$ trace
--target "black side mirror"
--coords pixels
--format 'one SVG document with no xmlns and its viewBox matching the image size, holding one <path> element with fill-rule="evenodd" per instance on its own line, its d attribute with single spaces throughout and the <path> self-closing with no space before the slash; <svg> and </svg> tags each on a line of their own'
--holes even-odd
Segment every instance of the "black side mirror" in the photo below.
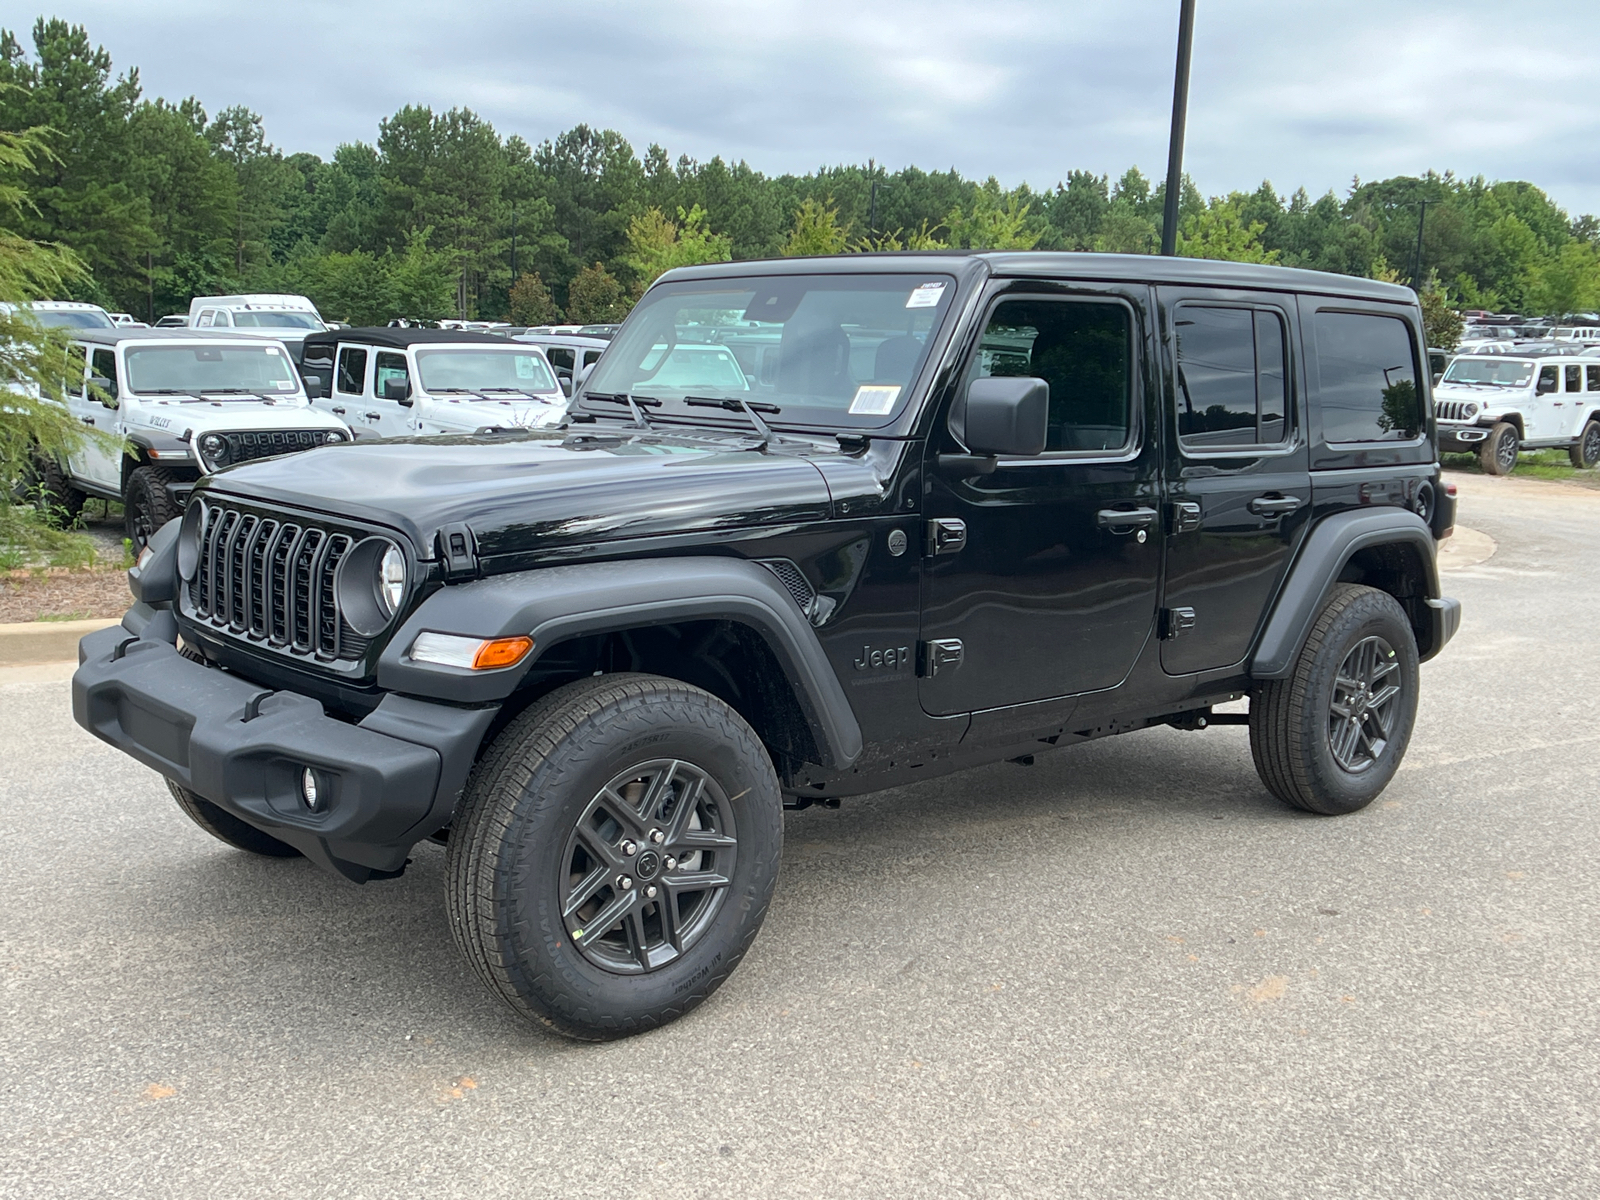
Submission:
<svg viewBox="0 0 1600 1200">
<path fill-rule="evenodd" d="M 301 378 L 306 389 L 310 393 L 314 395 L 319 392 L 322 382 L 322 376 L 314 374 L 302 374 Z"/>
<path fill-rule="evenodd" d="M 118 408 L 117 399 L 118 394 L 115 381 L 105 376 L 96 374 L 90 377 L 90 383 L 108 395 L 109 399 L 101 399 L 100 403 L 109 408 Z"/>
<path fill-rule="evenodd" d="M 1044 450 L 1048 434 L 1049 386 L 1044 379 L 1027 377 L 992 377 L 976 379 L 969 385 L 961 418 L 963 439 L 973 454 L 993 456 L 1035 456 Z"/>
<path fill-rule="evenodd" d="M 1541 377 L 1537 385 L 1536 394 L 1542 395 L 1555 393 L 1558 385 L 1555 378 Z"/>
<path fill-rule="evenodd" d="M 412 406 L 411 387 L 409 380 L 392 378 L 384 381 L 381 398 L 395 402 L 407 407 Z"/>
<path fill-rule="evenodd" d="M 558 375 L 558 381 L 564 395 L 570 398 L 573 392 L 573 383 L 570 375 Z"/>
</svg>

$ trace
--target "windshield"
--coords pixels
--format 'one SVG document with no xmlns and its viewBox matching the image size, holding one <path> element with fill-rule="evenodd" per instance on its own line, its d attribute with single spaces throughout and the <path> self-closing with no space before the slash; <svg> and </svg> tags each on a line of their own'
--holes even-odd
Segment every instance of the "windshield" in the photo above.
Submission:
<svg viewBox="0 0 1600 1200">
<path fill-rule="evenodd" d="M 537 351 L 488 348 L 484 349 L 441 349 L 417 350 L 416 355 L 422 390 L 429 393 L 484 392 L 498 398 L 507 392 L 544 393 L 559 393 L 559 385 L 544 358 Z"/>
<path fill-rule="evenodd" d="M 299 384 L 288 357 L 278 346 L 252 347 L 224 346 L 168 346 L 142 345 L 126 347 L 124 357 L 128 385 L 131 392 L 149 394 L 200 394 L 233 393 L 272 396 L 299 392 Z"/>
<path fill-rule="evenodd" d="M 231 313 L 234 327 L 243 327 L 295 329 L 322 331 L 326 327 L 312 314 L 303 312 L 285 311 L 258 311 L 235 311 Z"/>
<path fill-rule="evenodd" d="M 1479 359 L 1457 358 L 1450 364 L 1443 377 L 1443 383 L 1478 384 L 1489 384 L 1506 387 L 1527 387 L 1532 377 L 1534 365 L 1529 361 L 1506 359 Z"/>
<path fill-rule="evenodd" d="M 34 315 L 39 324 L 47 327 L 89 329 L 115 328 L 115 323 L 103 312 L 96 310 L 36 310 Z"/>
<path fill-rule="evenodd" d="M 905 404 L 932 337 L 949 310 L 955 292 L 954 279 L 940 274 L 783 276 L 738 280 L 687 281 L 655 287 L 637 306 L 584 385 L 583 396 L 634 395 L 670 404 L 690 398 L 747 400 L 781 412 L 785 421 L 817 421 L 834 426 L 877 427 L 892 419 Z M 611 411 L 596 403 L 590 411 Z"/>
</svg>

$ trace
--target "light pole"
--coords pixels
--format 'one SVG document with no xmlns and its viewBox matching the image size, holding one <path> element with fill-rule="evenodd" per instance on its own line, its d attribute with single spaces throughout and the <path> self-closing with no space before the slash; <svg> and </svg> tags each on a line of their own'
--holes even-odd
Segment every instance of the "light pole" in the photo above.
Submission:
<svg viewBox="0 0 1600 1200">
<path fill-rule="evenodd" d="M 1170 137 L 1161 245 L 1161 255 L 1168 256 L 1176 255 L 1176 238 L 1182 175 L 1182 160 L 1185 131 L 1195 0 L 1181 0 L 1180 19 Z"/>
</svg>

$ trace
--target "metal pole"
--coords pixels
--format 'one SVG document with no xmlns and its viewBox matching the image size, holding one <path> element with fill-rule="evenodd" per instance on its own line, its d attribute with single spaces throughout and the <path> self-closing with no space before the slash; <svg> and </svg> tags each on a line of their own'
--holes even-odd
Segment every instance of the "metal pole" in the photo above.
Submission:
<svg viewBox="0 0 1600 1200">
<path fill-rule="evenodd" d="M 1176 239 L 1182 176 L 1182 161 L 1190 70 L 1195 0 L 1181 0 L 1180 19 L 1167 173 L 1161 246 L 1161 255 L 1168 256 L 1176 255 Z"/>
<path fill-rule="evenodd" d="M 516 227 L 516 214 L 515 201 L 513 200 L 511 206 L 511 275 L 512 285 L 514 288 L 517 278 Z"/>
<path fill-rule="evenodd" d="M 875 241 L 877 226 L 877 203 L 878 181 L 874 177 L 871 186 L 869 221 L 869 241 Z"/>
<path fill-rule="evenodd" d="M 1423 248 L 1423 235 L 1426 210 L 1428 202 L 1424 199 L 1420 204 L 1418 231 L 1412 273 L 1412 286 L 1414 290 L 1420 290 L 1420 271 Z"/>
</svg>

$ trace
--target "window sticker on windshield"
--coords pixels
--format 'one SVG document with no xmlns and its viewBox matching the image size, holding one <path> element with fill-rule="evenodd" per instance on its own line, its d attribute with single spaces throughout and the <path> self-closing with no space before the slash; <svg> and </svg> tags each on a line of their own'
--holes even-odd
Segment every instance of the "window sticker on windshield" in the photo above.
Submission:
<svg viewBox="0 0 1600 1200">
<path fill-rule="evenodd" d="M 266 353 L 271 356 L 281 356 L 281 351 L 276 347 L 270 347 L 266 347 Z"/>
<path fill-rule="evenodd" d="M 275 389 L 282 391 L 293 391 L 296 387 L 295 383 L 291 380 L 277 380 L 272 382 Z"/>
<path fill-rule="evenodd" d="M 939 304 L 945 286 L 944 282 L 927 282 L 919 285 L 913 289 L 905 305 L 907 309 L 935 307 Z"/>
<path fill-rule="evenodd" d="M 536 374 L 535 362 L 531 357 L 523 356 L 518 356 L 515 360 L 516 376 L 522 379 L 533 379 Z"/>
<path fill-rule="evenodd" d="M 860 385 L 849 407 L 849 413 L 857 415 L 885 415 L 891 412 L 901 390 L 901 385 Z"/>
</svg>

